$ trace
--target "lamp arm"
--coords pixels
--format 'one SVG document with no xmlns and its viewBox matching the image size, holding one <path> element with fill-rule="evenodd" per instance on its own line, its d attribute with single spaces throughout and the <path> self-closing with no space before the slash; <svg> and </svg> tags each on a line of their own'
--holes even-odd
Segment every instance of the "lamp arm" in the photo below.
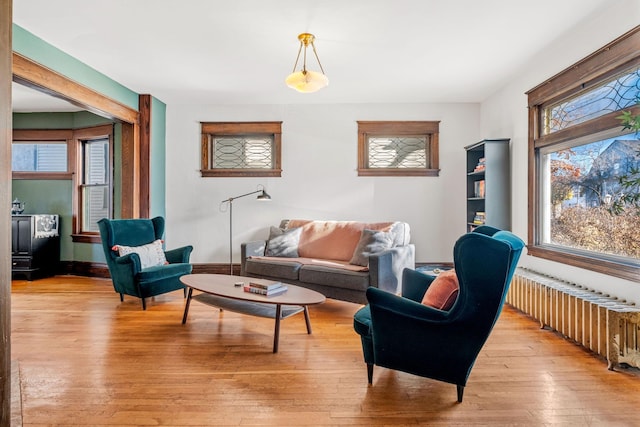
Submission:
<svg viewBox="0 0 640 427">
<path fill-rule="evenodd" d="M 244 197 L 264 191 L 263 189 L 260 189 L 258 190 L 244 194 L 237 196 L 228 198 L 228 199 L 222 201 L 221 203 L 229 202 L 229 203 L 233 202 L 233 200 Z"/>
</svg>

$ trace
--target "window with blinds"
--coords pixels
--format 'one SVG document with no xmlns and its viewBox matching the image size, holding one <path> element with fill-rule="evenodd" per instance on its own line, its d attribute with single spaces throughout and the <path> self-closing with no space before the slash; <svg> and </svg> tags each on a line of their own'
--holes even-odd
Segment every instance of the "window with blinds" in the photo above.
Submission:
<svg viewBox="0 0 640 427">
<path fill-rule="evenodd" d="M 68 172 L 68 166 L 67 141 L 54 142 L 50 141 L 13 141 L 12 148 L 12 170 L 16 172 Z"/>
<path fill-rule="evenodd" d="M 110 187 L 109 158 L 109 138 L 83 141 L 83 181 L 81 185 L 81 195 L 83 202 L 82 231 L 99 232 L 97 222 L 102 218 L 109 218 L 110 206 L 110 202 L 109 191 Z"/>
</svg>

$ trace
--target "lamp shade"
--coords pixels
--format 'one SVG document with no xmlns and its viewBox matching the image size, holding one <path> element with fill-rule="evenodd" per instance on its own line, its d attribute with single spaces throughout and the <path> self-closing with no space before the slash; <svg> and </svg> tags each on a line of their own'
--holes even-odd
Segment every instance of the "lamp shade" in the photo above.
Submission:
<svg viewBox="0 0 640 427">
<path fill-rule="evenodd" d="M 261 194 L 257 196 L 257 200 L 262 201 L 270 201 L 271 199 L 270 195 L 263 189 Z"/>
<path fill-rule="evenodd" d="M 307 70 L 291 73 L 285 80 L 287 86 L 301 93 L 310 93 L 315 92 L 327 86 L 329 83 L 327 76 L 319 72 Z"/>
</svg>

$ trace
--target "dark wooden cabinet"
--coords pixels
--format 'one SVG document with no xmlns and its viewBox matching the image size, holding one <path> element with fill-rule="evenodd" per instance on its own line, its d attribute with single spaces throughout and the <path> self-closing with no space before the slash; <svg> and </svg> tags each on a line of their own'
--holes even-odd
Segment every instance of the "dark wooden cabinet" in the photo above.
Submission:
<svg viewBox="0 0 640 427">
<path fill-rule="evenodd" d="M 486 139 L 475 144 L 465 147 L 467 160 L 467 232 L 472 230 L 479 225 L 486 224 L 500 229 L 511 230 L 511 208 L 510 139 Z"/>
<path fill-rule="evenodd" d="M 55 274 L 58 268 L 60 260 L 59 219 L 59 215 L 12 215 L 12 238 L 11 242 L 12 252 L 12 277 L 24 276 L 28 280 Z"/>
</svg>

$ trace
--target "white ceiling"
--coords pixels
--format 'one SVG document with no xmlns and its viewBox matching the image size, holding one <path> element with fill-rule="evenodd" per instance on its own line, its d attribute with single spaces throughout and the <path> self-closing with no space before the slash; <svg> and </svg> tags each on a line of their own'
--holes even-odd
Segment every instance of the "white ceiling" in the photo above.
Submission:
<svg viewBox="0 0 640 427">
<path fill-rule="evenodd" d="M 225 104 L 481 102 L 508 81 L 531 57 L 586 17 L 609 5 L 611 0 L 321 0 L 309 2 L 289 0 L 113 0 L 103 1 L 71 0 L 14 0 L 14 23 L 136 92 L 151 94 L 168 104 L 194 103 Z M 292 70 L 298 47 L 297 35 L 302 32 L 315 33 L 317 52 L 331 84 L 315 94 L 300 94 L 285 86 L 284 79 Z M 19 91 L 14 104 L 20 104 L 23 93 Z M 308 61 L 310 70 L 316 68 L 315 61 Z"/>
</svg>

